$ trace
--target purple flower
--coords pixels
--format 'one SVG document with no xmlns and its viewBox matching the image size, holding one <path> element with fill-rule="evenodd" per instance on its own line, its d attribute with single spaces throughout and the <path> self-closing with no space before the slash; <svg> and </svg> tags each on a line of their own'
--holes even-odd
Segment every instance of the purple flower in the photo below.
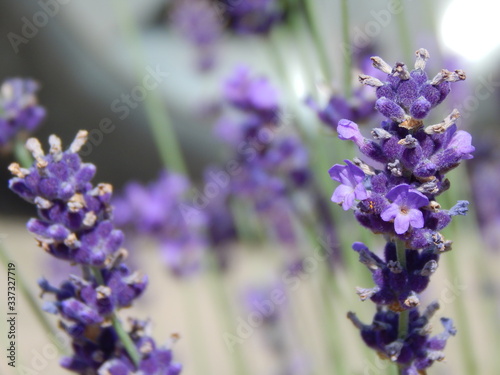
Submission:
<svg viewBox="0 0 500 375">
<path fill-rule="evenodd" d="M 167 265 L 176 275 L 185 275 L 199 269 L 202 256 L 206 247 L 206 239 L 203 233 L 207 220 L 205 212 L 198 210 L 189 210 L 190 205 L 185 196 L 190 187 L 189 182 L 184 176 L 163 171 L 157 180 L 145 186 L 133 181 L 126 186 L 123 196 L 115 200 L 117 208 L 115 216 L 115 224 L 131 228 L 138 234 L 147 236 L 155 239 Z"/>
<path fill-rule="evenodd" d="M 346 166 L 337 164 L 330 168 L 329 173 L 332 179 L 341 183 L 341 185 L 336 188 L 332 196 L 331 200 L 336 203 L 342 204 L 343 210 L 349 210 L 353 205 L 355 199 L 362 200 L 368 198 L 368 193 L 363 184 L 365 174 L 361 169 L 348 160 L 345 160 Z"/>
<path fill-rule="evenodd" d="M 339 139 L 344 140 L 350 140 L 354 142 L 358 147 L 362 147 L 364 143 L 364 139 L 365 139 L 361 133 L 357 124 L 351 121 L 346 119 L 341 119 L 338 124 L 337 129 Z"/>
<path fill-rule="evenodd" d="M 238 108 L 250 111 L 276 111 L 278 107 L 278 94 L 275 88 L 269 82 L 266 78 L 260 77 L 253 77 L 249 67 L 241 65 L 235 69 L 229 79 L 224 82 L 224 96 L 227 101 Z"/>
<path fill-rule="evenodd" d="M 225 6 L 225 10 L 229 19 L 229 27 L 239 34 L 267 34 L 273 26 L 282 21 L 284 14 L 279 5 L 279 1 L 275 0 L 221 0 Z"/>
<path fill-rule="evenodd" d="M 401 184 L 391 189 L 386 196 L 393 203 L 386 208 L 381 214 L 381 218 L 385 221 L 389 221 L 394 220 L 394 226 L 397 234 L 402 234 L 408 231 L 410 225 L 415 228 L 422 228 L 424 225 L 424 220 L 422 212 L 419 208 L 429 204 L 429 200 L 421 193 L 412 189 L 408 184 Z"/>
<path fill-rule="evenodd" d="M 27 227 L 36 237 L 40 247 L 57 258 L 80 265 L 82 269 L 82 278 L 72 275 L 57 288 L 44 279 L 39 282 L 43 294 L 54 294 L 54 299 L 45 303 L 44 310 L 61 316 L 60 327 L 71 336 L 74 353 L 60 362 L 63 367 L 79 374 L 124 374 L 140 372 L 144 374 L 179 374 L 180 366 L 172 362 L 170 350 L 156 348 L 153 341 L 144 334 L 144 324 L 136 323 L 130 332 L 125 331 L 115 314 L 119 309 L 130 306 L 143 292 L 147 285 L 147 277 L 137 272 L 131 272 L 123 262 L 128 252 L 121 247 L 123 240 L 123 233 L 115 228 L 111 220 L 112 209 L 110 205 L 112 186 L 107 184 L 92 185 L 91 180 L 95 172 L 95 166 L 81 162 L 78 152 L 87 140 L 87 131 L 80 131 L 68 149 L 63 151 L 60 139 L 53 135 L 49 138 L 50 152 L 46 156 L 38 140 L 31 138 L 26 143 L 35 160 L 30 169 L 22 168 L 16 163 L 11 164 L 10 171 L 16 176 L 9 181 L 9 187 L 23 199 L 37 205 L 39 218 L 29 220 Z M 126 334 L 130 341 L 128 346 L 122 340 Z M 149 340 L 149 344 L 144 346 L 145 340 Z"/>
<path fill-rule="evenodd" d="M 38 105 L 38 101 L 36 96 L 39 86 L 37 82 L 30 79 L 12 78 L 5 81 L 0 88 L 0 147 L 4 146 L 11 140 L 21 131 L 25 130 L 32 133 L 40 124 L 46 116 L 46 112 L 44 108 Z"/>
<path fill-rule="evenodd" d="M 214 64 L 215 46 L 222 34 L 222 23 L 217 12 L 217 8 L 208 0 L 176 0 L 171 15 L 172 22 L 175 28 L 187 39 L 197 47 L 199 56 L 198 67 L 202 70 L 207 70 L 212 68 Z"/>
</svg>

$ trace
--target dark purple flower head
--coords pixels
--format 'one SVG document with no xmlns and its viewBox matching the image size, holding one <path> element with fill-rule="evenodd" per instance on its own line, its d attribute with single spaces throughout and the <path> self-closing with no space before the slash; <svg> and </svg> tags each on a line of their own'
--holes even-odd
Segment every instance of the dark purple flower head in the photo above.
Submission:
<svg viewBox="0 0 500 375">
<path fill-rule="evenodd" d="M 20 132 L 23 131 L 33 132 L 40 124 L 46 116 L 46 112 L 44 108 L 38 105 L 36 94 L 39 88 L 38 83 L 30 79 L 12 78 L 5 81 L 0 87 L 0 147 L 4 146 Z"/>
<path fill-rule="evenodd" d="M 271 29 L 275 25 L 283 20 L 284 14 L 280 6 L 279 1 L 275 0 L 222 0 L 225 12 L 223 15 L 228 17 L 230 28 L 239 34 L 267 34 Z"/>
<path fill-rule="evenodd" d="M 395 230 L 397 234 L 403 234 L 409 229 L 410 225 L 415 228 L 422 228 L 424 225 L 424 220 L 422 212 L 419 208 L 426 206 L 429 202 L 428 198 L 421 193 L 412 189 L 408 184 L 401 184 L 393 188 L 387 193 L 386 198 L 393 202 L 381 213 L 381 218 L 385 221 L 394 221 Z"/>
<path fill-rule="evenodd" d="M 370 325 L 363 324 L 354 313 L 350 312 L 347 316 L 359 330 L 363 339 L 368 346 L 375 350 L 381 357 L 397 363 L 402 367 L 402 374 L 415 375 L 422 373 L 436 361 L 441 361 L 445 358 L 443 352 L 447 339 L 456 333 L 451 319 L 445 318 L 440 319 L 446 331 L 434 336 L 429 336 L 429 321 L 439 307 L 438 303 L 434 302 L 427 307 L 421 315 L 415 308 L 409 311 L 409 326 L 407 338 L 403 339 L 398 337 L 398 314 L 383 308 L 379 309 Z"/>
<path fill-rule="evenodd" d="M 429 53 L 424 49 L 419 49 L 416 53 L 417 57 L 414 70 L 410 72 L 403 63 L 397 63 L 392 68 L 378 56 L 372 57 L 373 65 L 378 69 L 387 74 L 387 81 L 383 82 L 375 78 L 368 76 L 360 75 L 360 81 L 364 84 L 375 87 L 378 99 L 375 108 L 383 115 L 389 119 L 400 123 L 404 121 L 408 118 L 412 118 L 416 120 L 422 120 L 429 114 L 430 110 L 439 104 L 446 98 L 450 91 L 450 83 L 460 81 L 465 79 L 465 73 L 459 69 L 452 72 L 444 69 L 430 81 L 425 72 L 426 61 L 429 59 Z"/>
<path fill-rule="evenodd" d="M 341 204 L 344 210 L 348 210 L 353 206 L 355 199 L 362 200 L 368 198 L 368 193 L 363 184 L 365 176 L 364 172 L 358 167 L 348 160 L 345 160 L 346 166 L 340 165 L 337 164 L 330 168 L 329 173 L 331 178 L 341 183 L 341 185 L 336 188 L 331 199 L 333 202 Z"/>
</svg>

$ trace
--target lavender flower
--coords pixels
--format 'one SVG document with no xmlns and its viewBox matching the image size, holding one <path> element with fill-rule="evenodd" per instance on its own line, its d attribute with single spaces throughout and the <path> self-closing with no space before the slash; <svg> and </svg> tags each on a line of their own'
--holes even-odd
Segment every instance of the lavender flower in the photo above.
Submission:
<svg viewBox="0 0 500 375">
<path fill-rule="evenodd" d="M 202 256 L 206 243 L 203 233 L 207 220 L 206 216 L 202 211 L 198 211 L 192 215 L 188 212 L 183 211 L 183 207 L 187 207 L 185 195 L 190 188 L 190 184 L 184 176 L 165 171 L 160 174 L 159 179 L 144 187 L 138 183 L 132 182 L 127 185 L 123 196 L 115 200 L 116 212 L 115 224 L 121 227 L 131 227 L 138 234 L 156 239 L 159 245 L 163 259 L 174 274 L 179 276 L 189 274 L 199 269 Z"/>
<path fill-rule="evenodd" d="M 21 131 L 33 132 L 38 127 L 45 117 L 46 113 L 44 108 L 38 105 L 36 94 L 40 86 L 34 80 L 18 78 L 12 78 L 5 81 L 0 88 L 0 147 L 4 146 L 16 136 Z"/>
<path fill-rule="evenodd" d="M 365 175 L 361 169 L 353 164 L 349 161 L 345 160 L 347 166 L 335 165 L 329 170 L 330 177 L 334 180 L 341 182 L 340 186 L 336 188 L 332 197 L 332 201 L 336 203 L 342 204 L 343 209 L 346 210 L 350 209 L 353 205 L 355 199 L 362 200 L 368 198 L 368 194 L 363 184 Z"/>
<path fill-rule="evenodd" d="M 284 17 L 284 13 L 280 6 L 278 1 L 274 0 L 221 0 L 224 6 L 224 10 L 229 22 L 228 26 L 237 34 L 268 34 L 272 28 L 274 26 L 282 21 Z"/>
<path fill-rule="evenodd" d="M 270 222 L 274 232 L 281 241 L 290 244 L 296 241 L 291 217 L 290 196 L 294 188 L 304 188 L 310 181 L 307 152 L 298 138 L 292 135 L 279 134 L 283 125 L 277 90 L 264 77 L 254 77 L 247 67 L 239 66 L 223 85 L 225 101 L 241 116 L 235 120 L 224 117 L 216 126 L 215 133 L 231 147 L 241 171 L 231 179 L 229 188 L 231 196 L 253 202 L 257 212 Z"/>
<path fill-rule="evenodd" d="M 220 38 L 222 33 L 222 26 L 216 7 L 208 0 L 176 0 L 171 13 L 171 19 L 174 26 L 179 32 L 197 48 L 198 56 L 198 66 L 200 70 L 209 70 L 214 66 L 215 60 L 215 51 L 216 45 Z"/>
<path fill-rule="evenodd" d="M 402 234 L 408 231 L 410 224 L 414 228 L 422 228 L 424 225 L 424 220 L 422 212 L 420 208 L 428 205 L 429 201 L 427 197 L 418 191 L 410 189 L 410 186 L 406 184 L 400 184 L 391 189 L 386 196 L 386 198 L 393 202 L 381 213 L 382 220 L 387 221 L 394 220 L 395 232 L 398 234 Z"/>
<path fill-rule="evenodd" d="M 180 373 L 181 366 L 173 362 L 171 349 L 158 347 L 148 333 L 147 325 L 136 320 L 128 333 L 124 331 L 116 315 L 119 309 L 130 306 L 145 290 L 148 278 L 138 272 L 132 272 L 123 262 L 128 252 L 122 248 L 123 233 L 113 227 L 111 202 L 112 186 L 108 184 L 100 184 L 94 187 L 91 182 L 96 170 L 95 165 L 83 163 L 77 153 L 87 140 L 87 131 L 80 131 L 68 150 L 63 152 L 60 139 L 53 135 L 49 138 L 50 153 L 46 155 L 37 139 L 32 138 L 27 141 L 27 148 L 32 152 L 35 162 L 29 169 L 22 168 L 16 163 L 11 164 L 10 171 L 16 176 L 10 180 L 9 187 L 22 198 L 37 206 L 39 218 L 28 221 L 28 230 L 34 234 L 39 246 L 55 257 L 81 266 L 83 277 L 71 276 L 58 287 L 52 286 L 46 279 L 41 279 L 39 284 L 44 294 L 54 294 L 54 300 L 46 303 L 44 309 L 61 317 L 60 326 L 71 336 L 74 355 L 62 360 L 61 365 L 65 368 L 81 375 L 132 374 L 165 374 L 174 375 Z"/>
<path fill-rule="evenodd" d="M 348 316 L 360 330 L 364 341 L 382 356 L 398 364 L 401 374 L 415 374 L 423 371 L 435 361 L 443 359 L 442 351 L 449 336 L 456 334 L 450 319 L 442 319 L 446 332 L 430 338 L 426 327 L 430 317 L 439 306 L 432 304 L 422 315 L 418 311 L 420 300 L 418 294 L 424 291 L 437 267 L 440 254 L 451 249 L 451 241 L 446 240 L 440 231 L 450 223 L 453 216 L 466 214 L 468 201 L 461 201 L 449 210 L 442 209 L 435 198 L 451 186 L 446 174 L 463 160 L 472 158 L 471 136 L 465 131 L 458 131 L 455 123 L 460 114 L 455 110 L 440 123 L 424 127 L 423 120 L 436 105 L 443 101 L 450 91 L 450 83 L 465 79 L 465 74 L 459 70 L 452 72 L 443 70 L 430 82 L 424 70 L 429 54 L 425 49 L 416 51 L 417 58 L 414 71 L 409 72 L 404 64 L 398 63 L 392 68 L 379 57 L 372 57 L 373 65 L 388 75 L 385 83 L 375 78 L 361 75 L 360 82 L 376 88 L 378 98 L 375 108 L 388 119 L 372 131 L 373 141 L 364 137 L 355 123 L 345 119 L 339 121 L 337 129 L 340 139 L 354 141 L 367 161 L 357 159 L 354 164 L 346 160 L 347 166 L 335 165 L 330 171 L 331 178 L 342 183 L 336 190 L 332 200 L 343 205 L 344 209 L 352 208 L 359 223 L 375 232 L 384 234 L 387 239 L 383 260 L 371 252 L 364 244 L 354 243 L 353 248 L 359 255 L 360 262 L 366 265 L 372 274 L 375 286 L 371 288 L 356 288 L 361 300 L 371 299 L 377 305 L 378 311 L 371 326 L 363 325 L 352 312 Z M 355 199 L 360 201 L 353 205 Z"/>
<path fill-rule="evenodd" d="M 355 122 L 363 122 L 369 119 L 375 112 L 374 105 L 377 98 L 373 91 L 364 85 L 353 89 L 351 97 L 347 97 L 336 92 L 328 93 L 329 98 L 325 106 L 319 105 L 311 96 L 307 97 L 305 102 L 311 109 L 315 111 L 318 117 L 324 124 L 333 129 L 336 129 L 338 123 L 341 119 L 348 118 Z M 357 51 L 354 61 L 357 70 L 361 69 L 366 72 L 368 70 L 370 74 L 377 75 L 377 70 L 370 66 L 366 66 L 367 54 L 371 52 L 371 48 L 364 48 Z"/>
</svg>

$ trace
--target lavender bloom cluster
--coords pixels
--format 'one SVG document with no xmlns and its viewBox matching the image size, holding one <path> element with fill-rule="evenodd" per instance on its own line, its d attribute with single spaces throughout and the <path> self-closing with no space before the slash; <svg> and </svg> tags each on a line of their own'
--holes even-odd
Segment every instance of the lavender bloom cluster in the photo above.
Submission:
<svg viewBox="0 0 500 375">
<path fill-rule="evenodd" d="M 338 122 L 342 119 L 347 118 L 357 123 L 367 121 L 375 112 L 374 106 L 377 98 L 370 88 L 363 85 L 353 89 L 351 98 L 347 98 L 343 95 L 338 93 L 332 93 L 329 98 L 326 106 L 322 107 L 311 97 L 307 97 L 305 102 L 311 109 L 315 111 L 318 117 L 324 124 L 333 129 L 336 129 Z M 368 56 L 372 49 L 360 50 L 355 57 L 356 70 L 360 70 L 371 75 L 377 76 L 380 72 L 376 70 L 373 66 L 366 63 Z"/>
<path fill-rule="evenodd" d="M 39 89 L 38 83 L 30 79 L 12 78 L 5 81 L 0 88 L 0 148 L 6 146 L 19 132 L 24 131 L 33 132 L 40 124 L 46 116 L 46 112 L 44 108 L 38 105 L 36 93 Z"/>
<path fill-rule="evenodd" d="M 442 351 L 449 336 L 456 334 L 450 319 L 441 319 L 446 331 L 434 337 L 429 337 L 428 320 L 437 308 L 435 303 L 422 313 L 418 313 L 419 295 L 427 286 L 431 275 L 436 271 L 440 255 L 451 249 L 451 242 L 440 233 L 451 221 L 453 215 L 466 215 L 468 202 L 460 201 L 451 209 L 443 209 L 435 198 L 451 186 L 446 174 L 463 160 L 472 158 L 471 134 L 457 128 L 455 122 L 460 114 L 455 110 L 439 124 L 424 126 L 423 121 L 431 109 L 443 101 L 449 93 L 451 83 L 465 79 L 465 74 L 459 70 L 451 72 L 444 69 L 430 81 L 424 69 L 430 55 L 424 48 L 416 51 L 415 69 L 409 72 L 404 64 L 398 63 L 392 68 L 379 57 L 372 57 L 373 65 L 388 75 L 385 82 L 367 75 L 359 76 L 362 83 L 376 88 L 377 100 L 375 108 L 388 119 L 371 131 L 372 139 L 364 138 L 355 122 L 344 119 L 339 122 L 337 128 L 339 139 L 353 141 L 358 147 L 365 161 L 356 158 L 353 162 L 346 160 L 344 165 L 334 165 L 329 171 L 331 178 L 341 183 L 333 192 L 332 201 L 341 205 L 345 211 L 352 209 L 359 223 L 373 232 L 384 235 L 387 240 L 383 260 L 361 243 L 355 243 L 352 248 L 359 253 L 359 260 L 371 271 L 375 285 L 373 288 L 357 288 L 361 300 L 371 299 L 377 305 L 378 311 L 371 325 L 363 325 L 352 312 L 348 316 L 360 330 L 365 343 L 386 358 L 398 363 L 403 374 L 417 374 L 429 367 L 433 362 L 444 358 Z"/>
<path fill-rule="evenodd" d="M 216 7 L 208 0 L 179 0 L 174 2 L 174 7 L 171 13 L 171 19 L 174 26 L 183 36 L 197 47 L 199 56 L 198 61 L 198 67 L 202 70 L 207 70 L 213 67 L 215 60 L 215 47 L 222 35 L 222 23 Z"/>
<path fill-rule="evenodd" d="M 221 2 L 225 7 L 226 14 L 229 22 L 228 26 L 238 34 L 268 34 L 273 27 L 284 19 L 284 13 L 280 6 L 278 1 L 274 0 L 222 0 Z"/>
<path fill-rule="evenodd" d="M 181 175 L 165 171 L 160 174 L 158 179 L 147 186 L 143 186 L 135 182 L 129 183 L 125 188 L 123 196 L 114 200 L 115 212 L 114 223 L 120 227 L 131 227 L 140 235 L 147 236 L 154 239 L 159 243 L 162 256 L 168 266 L 176 276 L 187 275 L 199 269 L 201 256 L 207 244 L 203 233 L 207 220 L 206 215 L 201 210 L 194 215 L 182 207 L 187 207 L 185 197 L 186 193 L 191 187 L 189 181 Z"/>
<path fill-rule="evenodd" d="M 277 90 L 264 78 L 254 77 L 247 67 L 238 67 L 233 74 L 226 82 L 224 88 L 224 96 L 230 107 L 240 115 L 238 120 L 225 117 L 220 120 L 215 129 L 217 136 L 230 145 L 235 154 L 241 172 L 231 180 L 230 191 L 232 196 L 242 198 L 253 202 L 258 213 L 266 213 L 266 219 L 270 217 L 278 237 L 285 242 L 293 242 L 294 238 L 288 216 L 290 205 L 289 199 L 291 192 L 306 186 L 310 180 L 307 151 L 299 139 L 291 134 L 277 134 L 281 132 L 285 133 L 282 112 L 279 105 Z"/>
<path fill-rule="evenodd" d="M 137 352 L 137 358 L 133 358 L 125 344 L 116 325 L 118 319 L 115 314 L 119 309 L 130 306 L 144 291 L 147 285 L 147 276 L 131 271 L 123 261 L 127 252 L 121 246 L 124 239 L 123 233 L 115 228 L 112 222 L 112 208 L 110 204 L 113 186 L 101 183 L 94 187 L 91 181 L 96 171 L 95 165 L 82 162 L 77 153 L 86 142 L 87 132 L 81 130 L 68 149 L 63 152 L 60 139 L 53 135 L 49 137 L 50 151 L 46 156 L 37 138 L 28 139 L 26 146 L 33 155 L 35 162 L 29 169 L 22 168 L 15 162 L 8 168 L 16 176 L 9 181 L 10 189 L 27 201 L 37 206 L 38 218 L 31 219 L 27 225 L 28 230 L 35 235 L 38 244 L 43 250 L 59 259 L 81 265 L 83 277 L 70 276 L 57 288 L 44 279 L 39 282 L 43 292 L 53 294 L 54 300 L 45 304 L 45 310 L 59 315 L 62 320 L 60 325 L 72 339 L 74 354 L 62 360 L 61 365 L 65 368 L 81 375 L 156 374 L 174 375 L 180 373 L 182 366 L 172 361 L 171 349 L 157 346 L 149 334 L 147 324 L 135 320 L 129 332 L 125 333 Z"/>
</svg>

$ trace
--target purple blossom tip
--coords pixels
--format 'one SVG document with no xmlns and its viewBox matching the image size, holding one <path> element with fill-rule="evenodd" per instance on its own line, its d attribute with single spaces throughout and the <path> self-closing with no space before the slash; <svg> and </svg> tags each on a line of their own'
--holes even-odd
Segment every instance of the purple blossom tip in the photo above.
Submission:
<svg viewBox="0 0 500 375">
<path fill-rule="evenodd" d="M 359 129 L 357 124 L 349 120 L 345 119 L 341 119 L 338 123 L 337 130 L 338 134 L 338 138 L 342 140 L 351 140 L 359 147 L 363 146 L 364 142 L 364 138 Z"/>
<path fill-rule="evenodd" d="M 349 210 L 353 205 L 355 199 L 362 200 L 368 198 L 368 193 L 363 184 L 365 174 L 361 169 L 346 159 L 345 161 L 347 165 L 345 166 L 337 164 L 330 168 L 329 173 L 332 179 L 341 183 L 341 185 L 337 187 L 332 196 L 331 200 L 336 203 L 342 204 L 343 210 Z"/>
<path fill-rule="evenodd" d="M 456 205 L 453 206 L 449 211 L 449 215 L 451 216 L 455 216 L 460 215 L 465 216 L 468 212 L 468 210 L 469 202 L 465 200 L 459 200 Z"/>
</svg>

